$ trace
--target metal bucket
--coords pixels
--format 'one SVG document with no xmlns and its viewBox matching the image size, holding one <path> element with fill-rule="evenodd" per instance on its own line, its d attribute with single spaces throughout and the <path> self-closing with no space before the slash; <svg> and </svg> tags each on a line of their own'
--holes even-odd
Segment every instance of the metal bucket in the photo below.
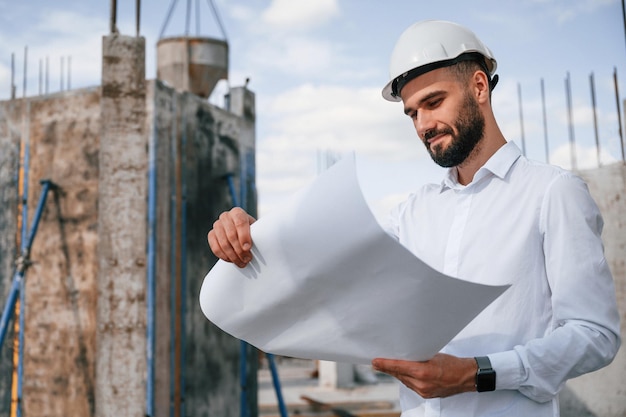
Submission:
<svg viewBox="0 0 626 417">
<path fill-rule="evenodd" d="M 179 91 L 190 92 L 204 98 L 208 98 L 219 80 L 228 78 L 228 43 L 223 40 L 208 38 L 173 37 L 160 39 L 157 44 L 157 77 Z"/>
</svg>

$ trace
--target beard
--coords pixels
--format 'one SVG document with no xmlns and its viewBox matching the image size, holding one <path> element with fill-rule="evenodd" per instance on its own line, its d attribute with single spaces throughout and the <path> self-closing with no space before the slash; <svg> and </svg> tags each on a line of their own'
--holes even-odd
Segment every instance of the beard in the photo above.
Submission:
<svg viewBox="0 0 626 417">
<path fill-rule="evenodd" d="M 430 155 L 434 162 L 443 167 L 447 168 L 457 166 L 465 161 L 480 142 L 484 135 L 485 120 L 474 97 L 473 97 L 466 91 L 459 115 L 454 125 L 456 129 L 457 133 L 450 127 L 438 130 L 428 131 L 424 136 L 424 142 Z M 431 147 L 428 141 L 428 139 L 441 134 L 446 134 L 450 135 L 452 140 L 446 149 L 440 144 Z"/>
</svg>

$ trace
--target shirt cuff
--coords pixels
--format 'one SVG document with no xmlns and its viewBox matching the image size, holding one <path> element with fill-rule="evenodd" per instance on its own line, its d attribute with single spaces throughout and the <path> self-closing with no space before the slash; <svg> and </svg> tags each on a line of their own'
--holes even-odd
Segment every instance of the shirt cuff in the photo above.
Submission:
<svg viewBox="0 0 626 417">
<path fill-rule="evenodd" d="M 516 351 L 512 350 L 488 355 L 492 366 L 496 373 L 496 390 L 518 390 L 523 379 L 523 369 L 522 362 Z"/>
</svg>

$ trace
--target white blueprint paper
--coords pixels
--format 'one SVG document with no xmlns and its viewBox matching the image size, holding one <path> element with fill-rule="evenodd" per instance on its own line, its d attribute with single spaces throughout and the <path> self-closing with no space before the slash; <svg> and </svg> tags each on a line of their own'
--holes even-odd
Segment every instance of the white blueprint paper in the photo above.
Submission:
<svg viewBox="0 0 626 417">
<path fill-rule="evenodd" d="M 200 294 L 200 306 L 206 317 L 224 331 L 255 346 L 263 351 L 292 357 L 367 364 L 376 357 L 416 360 L 428 360 L 441 349 L 477 315 L 509 286 L 486 286 L 449 277 L 430 268 L 384 231 L 371 213 L 359 188 L 354 159 L 344 159 L 318 177 L 313 184 L 298 194 L 279 210 L 261 218 L 252 227 L 254 261 L 242 269 L 220 260 L 205 277 Z"/>
</svg>

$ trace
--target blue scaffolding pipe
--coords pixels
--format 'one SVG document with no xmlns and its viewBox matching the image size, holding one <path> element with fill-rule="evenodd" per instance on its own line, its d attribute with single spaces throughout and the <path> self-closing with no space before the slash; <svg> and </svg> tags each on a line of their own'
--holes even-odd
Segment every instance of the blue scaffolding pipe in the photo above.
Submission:
<svg viewBox="0 0 626 417">
<path fill-rule="evenodd" d="M 157 144 L 156 123 L 156 118 L 154 118 L 149 143 L 149 166 L 148 189 L 148 229 L 147 252 L 147 342 L 146 350 L 147 366 L 146 409 L 146 417 L 153 417 L 154 413 L 155 359 L 155 344 L 156 334 L 155 323 L 156 281 L 156 215 L 157 193 L 157 178 L 156 155 Z"/>
<path fill-rule="evenodd" d="M 8 300 L 4 308 L 2 316 L 0 319 L 0 346 L 2 346 L 7 332 L 9 322 L 15 309 L 15 304 L 18 297 L 25 272 L 30 262 L 29 257 L 33 241 L 36 234 L 40 219 L 49 189 L 53 186 L 52 182 L 48 180 L 41 181 L 43 188 L 31 227 L 30 232 L 26 240 L 22 242 L 21 254 L 15 271 L 11 289 L 8 296 Z"/>
<path fill-rule="evenodd" d="M 20 288 L 20 284 L 23 276 L 22 273 L 15 273 L 5 306 L 3 310 L 2 316 L 0 320 L 0 346 L 3 345 L 6 334 L 8 327 L 9 321 L 12 317 L 11 312 L 14 310 L 16 301 L 19 294 Z"/>
<path fill-rule="evenodd" d="M 246 341 L 240 340 L 240 385 L 241 389 L 240 404 L 240 417 L 248 417 L 249 413 L 248 414 L 247 393 L 248 389 L 247 384 L 247 359 L 248 347 Z"/>
<path fill-rule="evenodd" d="M 246 341 L 240 340 L 240 359 L 239 366 L 241 395 L 240 396 L 240 417 L 247 417 L 248 415 L 247 393 L 248 389 L 247 384 L 247 361 L 248 347 Z M 233 206 L 239 206 L 233 176 L 230 172 L 226 177 L 227 182 L 232 201 Z"/>
<path fill-rule="evenodd" d="M 17 417 L 21 417 L 22 413 L 23 371 L 24 353 L 24 342 L 25 310 L 26 297 L 25 296 L 25 280 L 20 278 L 20 296 L 18 342 L 18 358 L 17 381 L 17 402 L 16 413 Z"/>
<path fill-rule="evenodd" d="M 26 270 L 30 264 L 30 253 L 49 191 L 55 185 L 49 180 L 43 180 L 41 183 L 43 187 L 30 230 L 27 237 L 26 235 L 27 213 L 23 214 L 22 229 L 22 236 L 26 236 L 26 238 L 22 238 L 21 254 L 18 260 L 10 292 L 0 322 L 0 347 L 3 346 L 9 323 L 15 310 L 15 305 L 19 294 L 20 300 L 19 325 L 18 340 L 19 345 L 18 350 L 17 389 L 17 416 L 21 417 L 22 413 L 22 402 L 24 339 L 25 293 L 25 282 L 24 278 Z M 23 203 L 26 208 L 26 197 Z M 28 190 L 25 185 L 24 190 Z"/>
<path fill-rule="evenodd" d="M 226 178 L 231 196 L 233 206 L 237 207 L 238 205 L 238 201 L 236 195 L 236 191 L 234 182 L 232 174 L 228 174 Z"/>
<path fill-rule="evenodd" d="M 288 417 L 286 406 L 282 396 L 282 391 L 279 377 L 276 365 L 274 359 L 274 355 L 270 353 L 266 353 L 271 373 L 274 387 L 276 395 L 280 413 L 281 417 Z"/>
<path fill-rule="evenodd" d="M 240 207 L 241 207 L 247 210 L 248 206 L 247 195 L 247 165 L 246 154 L 241 158 L 240 179 Z"/>
</svg>

